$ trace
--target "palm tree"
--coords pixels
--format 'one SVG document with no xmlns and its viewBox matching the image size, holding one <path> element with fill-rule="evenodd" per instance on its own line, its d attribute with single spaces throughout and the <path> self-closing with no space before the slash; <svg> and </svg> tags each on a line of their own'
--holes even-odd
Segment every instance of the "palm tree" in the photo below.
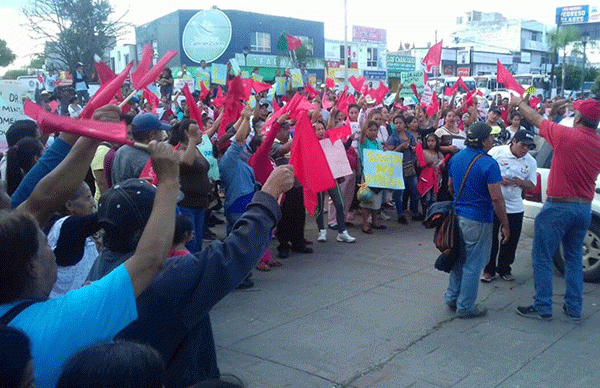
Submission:
<svg viewBox="0 0 600 388">
<path fill-rule="evenodd" d="M 566 48 L 571 44 L 580 40 L 580 30 L 574 27 L 571 27 L 567 29 L 564 28 L 555 30 L 548 34 L 550 46 L 549 48 L 552 54 L 553 59 L 551 75 L 553 78 L 554 74 L 554 68 L 556 59 L 559 50 L 562 50 L 563 61 L 562 64 L 562 78 L 560 96 L 564 95 L 566 55 Z"/>
</svg>

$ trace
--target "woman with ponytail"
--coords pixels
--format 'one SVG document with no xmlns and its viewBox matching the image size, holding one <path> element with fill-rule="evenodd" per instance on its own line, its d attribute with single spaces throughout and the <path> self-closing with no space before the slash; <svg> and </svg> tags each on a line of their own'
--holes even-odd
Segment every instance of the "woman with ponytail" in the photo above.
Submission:
<svg viewBox="0 0 600 388">
<path fill-rule="evenodd" d="M 44 147 L 39 140 L 29 137 L 25 137 L 17 142 L 17 144 L 9 148 L 6 154 L 7 162 L 6 174 L 7 190 L 8 195 L 10 196 L 15 192 L 22 180 L 32 167 L 35 165 L 42 155 L 44 151 Z"/>
</svg>

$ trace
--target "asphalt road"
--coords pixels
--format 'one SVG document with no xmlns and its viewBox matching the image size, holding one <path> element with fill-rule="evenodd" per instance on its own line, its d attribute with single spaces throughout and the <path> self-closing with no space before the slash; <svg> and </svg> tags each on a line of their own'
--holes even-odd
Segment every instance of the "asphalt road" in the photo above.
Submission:
<svg viewBox="0 0 600 388">
<path fill-rule="evenodd" d="M 403 226 L 387 220 L 388 229 L 367 236 L 355 228 L 348 230 L 358 240 L 353 244 L 335 242 L 336 232 L 329 230 L 327 243 L 314 243 L 315 253 L 308 255 L 294 254 L 284 261 L 284 266 L 265 273 L 255 271 L 256 286 L 251 290 L 233 292 L 213 309 L 212 320 L 221 372 L 234 374 L 242 378 L 248 387 L 353 387 L 596 387 L 600 378 L 600 331 L 600 284 L 585 284 L 584 289 L 584 320 L 577 324 L 566 319 L 561 310 L 565 279 L 555 277 L 554 320 L 546 322 L 519 317 L 515 312 L 515 306 L 530 304 L 532 300 L 531 239 L 522 236 L 513 270 L 514 282 L 500 280 L 480 285 L 478 302 L 490 309 L 487 317 L 470 320 L 457 319 L 444 303 L 443 296 L 449 276 L 432 268 L 437 254 L 432 241 L 432 231 L 424 229 L 418 222 Z M 314 219 L 307 218 L 307 237 L 316 242 L 317 232 Z"/>
</svg>

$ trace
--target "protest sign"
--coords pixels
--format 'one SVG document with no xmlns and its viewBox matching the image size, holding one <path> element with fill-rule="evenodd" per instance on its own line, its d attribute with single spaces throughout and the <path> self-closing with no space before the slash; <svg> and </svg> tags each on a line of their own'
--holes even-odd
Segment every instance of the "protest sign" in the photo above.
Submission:
<svg viewBox="0 0 600 388">
<path fill-rule="evenodd" d="M 27 87 L 18 81 L 8 80 L 0 80 L 0 151 L 4 152 L 8 147 L 5 134 L 11 124 L 18 120 L 27 119 L 29 118 L 24 115 L 23 108 L 23 97 L 27 92 Z"/>
<path fill-rule="evenodd" d="M 210 75 L 208 72 L 204 72 L 198 71 L 196 74 L 196 88 L 194 89 L 201 90 L 201 83 L 203 83 L 206 89 L 210 88 Z"/>
<path fill-rule="evenodd" d="M 319 141 L 324 152 L 326 158 L 334 179 L 346 176 L 352 174 L 352 170 L 350 166 L 344 146 L 341 140 L 339 139 L 332 144 L 330 139 L 327 138 Z"/>
<path fill-rule="evenodd" d="M 182 90 L 183 86 L 187 83 L 189 88 L 193 91 L 194 87 L 195 81 L 190 78 L 189 79 L 181 78 L 175 78 L 174 81 L 173 90 L 176 92 Z"/>
<path fill-rule="evenodd" d="M 276 86 L 275 91 L 276 95 L 279 96 L 285 95 L 287 90 L 287 81 L 285 77 L 275 77 Z"/>
<path fill-rule="evenodd" d="M 231 69 L 234 75 L 236 76 L 240 74 L 241 70 L 241 69 L 236 59 L 233 58 L 229 60 L 229 61 L 231 65 Z"/>
<path fill-rule="evenodd" d="M 416 84 L 417 94 L 422 94 L 424 90 L 424 82 L 423 71 L 414 71 L 410 72 L 401 72 L 401 82 L 404 86 L 400 93 L 400 96 L 406 98 L 414 95 L 410 87 L 411 84 Z"/>
<path fill-rule="evenodd" d="M 292 88 L 296 88 L 303 87 L 304 85 L 302 78 L 302 74 L 300 69 L 294 69 L 290 70 L 292 84 Z"/>
<path fill-rule="evenodd" d="M 240 76 L 242 79 L 246 79 L 250 78 L 248 71 L 244 70 L 242 70 L 240 74 Z"/>
<path fill-rule="evenodd" d="M 372 187 L 399 190 L 405 188 L 402 168 L 403 154 L 398 152 L 374 150 L 370 150 L 364 149 L 363 156 L 364 175 L 367 186 Z"/>
<path fill-rule="evenodd" d="M 259 74 L 253 73 L 252 74 L 252 80 L 258 82 L 263 82 L 264 77 Z"/>
<path fill-rule="evenodd" d="M 212 83 L 220 85 L 226 85 L 227 81 L 227 66 L 223 64 L 212 63 L 211 68 Z"/>
<path fill-rule="evenodd" d="M 423 92 L 421 94 L 421 99 L 420 103 L 424 105 L 425 106 L 429 106 L 431 103 L 433 95 L 433 91 L 429 85 L 427 85 L 423 88 Z"/>
</svg>

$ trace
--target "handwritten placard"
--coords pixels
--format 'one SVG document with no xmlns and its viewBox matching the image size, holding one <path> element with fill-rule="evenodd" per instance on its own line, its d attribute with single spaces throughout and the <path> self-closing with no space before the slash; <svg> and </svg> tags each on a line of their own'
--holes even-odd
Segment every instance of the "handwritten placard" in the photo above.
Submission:
<svg viewBox="0 0 600 388">
<path fill-rule="evenodd" d="M 258 82 L 263 82 L 264 77 L 261 75 L 256 73 L 252 73 L 252 80 Z"/>
<path fill-rule="evenodd" d="M 414 95 L 410 86 L 411 84 L 415 84 L 417 89 L 417 93 L 422 94 L 424 90 L 424 71 L 414 71 L 410 72 L 401 72 L 401 81 L 404 86 L 400 93 L 400 97 L 409 97 Z"/>
<path fill-rule="evenodd" d="M 304 86 L 304 84 L 302 78 L 302 74 L 300 69 L 294 69 L 290 70 L 292 84 L 292 88 L 299 88 Z"/>
<path fill-rule="evenodd" d="M 5 151 L 8 147 L 5 134 L 9 127 L 17 120 L 28 119 L 24 114 L 23 109 L 23 98 L 27 91 L 27 87 L 19 81 L 5 80 L 0 80 L 0 151 Z"/>
<path fill-rule="evenodd" d="M 227 79 L 227 66 L 223 64 L 212 63 L 211 67 L 211 71 L 212 81 L 215 84 L 222 85 L 226 85 Z"/>
<path fill-rule="evenodd" d="M 276 95 L 280 96 L 285 95 L 287 88 L 287 81 L 285 77 L 275 77 L 276 87 L 275 89 Z"/>
<path fill-rule="evenodd" d="M 233 58 L 229 60 L 229 61 L 231 65 L 231 69 L 232 71 L 235 76 L 239 75 L 241 73 L 241 69 L 236 59 Z"/>
<path fill-rule="evenodd" d="M 383 188 L 396 190 L 400 190 L 405 188 L 402 168 L 403 154 L 398 152 L 374 150 L 369 150 L 365 149 L 363 152 L 363 160 L 365 183 L 370 187 Z"/>
<path fill-rule="evenodd" d="M 350 166 L 344 146 L 341 140 L 339 139 L 332 144 L 330 139 L 327 138 L 319 141 L 320 143 L 334 178 L 335 179 L 352 174 L 352 170 Z"/>
<path fill-rule="evenodd" d="M 197 90 L 201 90 L 201 84 L 204 84 L 205 88 L 209 89 L 210 87 L 210 74 L 207 72 L 197 72 L 196 75 L 196 83 L 197 87 L 196 88 Z"/>
</svg>

